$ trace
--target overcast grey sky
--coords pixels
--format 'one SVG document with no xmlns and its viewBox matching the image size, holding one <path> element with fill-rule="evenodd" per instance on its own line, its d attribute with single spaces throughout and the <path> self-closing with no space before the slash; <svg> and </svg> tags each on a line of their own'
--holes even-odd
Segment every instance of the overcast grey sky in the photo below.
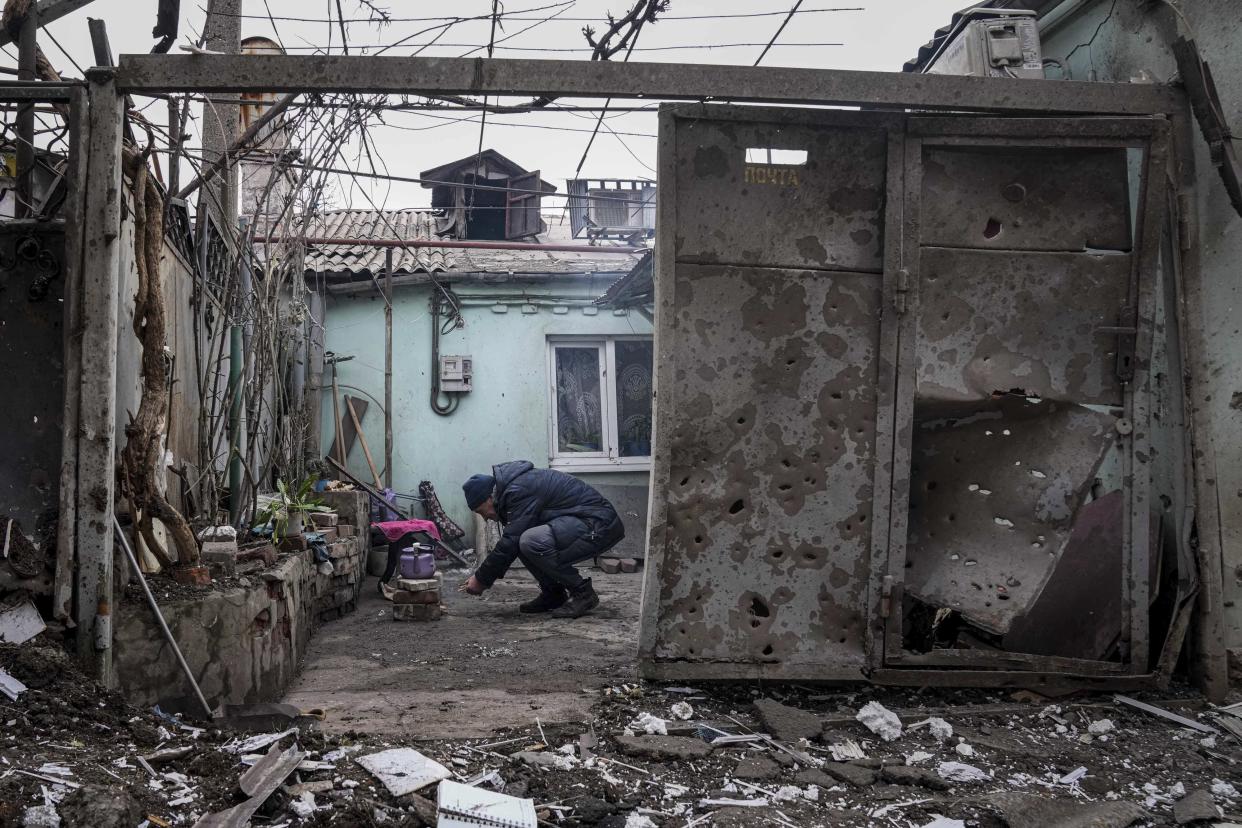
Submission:
<svg viewBox="0 0 1242 828">
<path fill-rule="evenodd" d="M 966 0 L 803 0 L 802 9 L 763 60 L 763 65 L 896 71 Z M 753 64 L 795 0 L 673 0 L 664 19 L 644 29 L 631 61 L 727 64 Z M 602 30 L 608 12 L 623 13 L 631 0 L 506 0 L 501 7 L 510 17 L 497 32 L 496 57 L 587 59 L 590 53 L 581 31 L 588 17 Z M 565 179 L 572 176 L 586 147 L 597 116 L 591 113 L 546 112 L 537 114 L 489 115 L 484 142 L 528 169 L 537 169 L 563 193 Z M 478 113 L 424 113 L 387 114 L 387 124 L 371 132 L 391 174 L 408 176 L 475 152 L 479 136 Z M 335 14 L 336 0 L 244 0 L 243 37 L 257 35 L 278 38 L 290 53 L 340 52 L 341 32 L 326 21 Z M 105 19 L 114 53 L 148 52 L 158 0 L 98 0 L 49 27 L 50 33 L 82 67 L 92 63 L 87 16 Z M 583 167 L 583 176 L 654 178 L 656 117 L 652 112 L 612 113 L 602 129 Z M 463 21 L 444 31 L 436 45 L 426 46 L 441 30 L 418 33 L 441 22 L 405 20 L 381 27 L 361 22 L 350 24 L 347 33 L 354 53 L 409 39 L 386 53 L 402 55 L 460 56 L 488 43 L 490 21 Z M 489 15 L 492 0 L 375 0 L 397 18 Z M 380 182 L 371 186 L 371 199 L 390 208 L 427 205 L 430 192 L 414 184 Z M 182 0 L 181 42 L 197 38 L 204 24 L 206 0 Z M 41 43 L 52 62 L 67 76 L 79 75 L 59 48 L 45 36 Z M 344 179 L 333 197 L 337 206 L 370 206 Z M 348 18 L 369 16 L 358 0 L 340 0 Z M 158 123 L 167 118 L 162 104 L 149 111 Z M 715 44 L 759 44 L 727 48 L 696 48 Z M 770 16 L 727 18 L 722 15 L 765 13 Z M 842 46 L 794 46 L 838 42 Z M 674 19 L 695 16 L 718 16 L 711 19 Z M 281 18 L 314 18 L 316 23 Z M 815 11 L 848 7 L 862 10 Z"/>
</svg>

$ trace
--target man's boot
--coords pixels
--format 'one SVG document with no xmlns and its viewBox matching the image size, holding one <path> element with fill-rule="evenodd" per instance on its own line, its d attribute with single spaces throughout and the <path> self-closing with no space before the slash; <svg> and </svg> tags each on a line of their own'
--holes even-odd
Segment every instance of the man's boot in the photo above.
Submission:
<svg viewBox="0 0 1242 828">
<path fill-rule="evenodd" d="M 600 601 L 592 586 L 592 582 L 589 578 L 584 580 L 580 585 L 570 590 L 569 598 L 563 605 L 552 613 L 552 618 L 560 618 L 569 619 L 581 617 L 599 606 Z"/>
<path fill-rule="evenodd" d="M 567 590 L 559 584 L 548 590 L 542 590 L 538 597 L 520 605 L 520 612 L 527 614 L 539 614 L 549 612 L 558 608 L 565 604 L 569 597 Z"/>
</svg>

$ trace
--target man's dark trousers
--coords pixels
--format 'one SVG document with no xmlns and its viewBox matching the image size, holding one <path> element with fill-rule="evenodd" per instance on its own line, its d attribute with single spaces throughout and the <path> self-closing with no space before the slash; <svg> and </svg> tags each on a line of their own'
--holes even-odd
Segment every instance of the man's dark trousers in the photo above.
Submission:
<svg viewBox="0 0 1242 828">
<path fill-rule="evenodd" d="M 617 544 L 625 534 L 619 516 L 599 531 L 592 531 L 585 521 L 571 516 L 564 516 L 526 530 L 520 537 L 518 557 L 537 581 L 544 592 L 554 592 L 562 588 L 574 591 L 586 581 L 578 572 L 574 565 L 603 553 Z"/>
</svg>

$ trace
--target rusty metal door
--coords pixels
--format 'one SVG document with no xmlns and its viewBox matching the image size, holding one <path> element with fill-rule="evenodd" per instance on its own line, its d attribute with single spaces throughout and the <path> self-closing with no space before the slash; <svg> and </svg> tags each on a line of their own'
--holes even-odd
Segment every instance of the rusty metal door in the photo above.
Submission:
<svg viewBox="0 0 1242 828">
<path fill-rule="evenodd" d="M 883 663 L 887 668 L 944 668 L 1109 675 L 1144 673 L 1148 666 L 1148 588 L 1151 577 L 1150 536 L 1147 366 L 1152 333 L 1152 285 L 1164 200 L 1164 122 L 1150 119 L 996 119 L 965 117 L 912 117 L 908 124 L 904 164 L 904 206 L 900 269 L 902 289 L 892 519 L 883 601 Z"/>
<path fill-rule="evenodd" d="M 901 207 L 900 180 L 903 115 L 690 105 L 665 105 L 661 111 L 659 223 L 657 256 L 656 429 L 639 665 L 652 678 L 862 679 L 868 663 L 880 570 L 871 566 L 873 550 L 883 551 L 887 542 L 896 329 L 884 307 L 894 299 L 895 245 L 885 243 Z"/>
</svg>

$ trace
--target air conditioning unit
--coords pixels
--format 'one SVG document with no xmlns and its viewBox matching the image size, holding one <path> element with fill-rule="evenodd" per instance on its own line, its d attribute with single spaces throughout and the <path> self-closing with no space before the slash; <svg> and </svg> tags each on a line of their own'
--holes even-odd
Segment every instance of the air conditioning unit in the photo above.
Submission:
<svg viewBox="0 0 1242 828">
<path fill-rule="evenodd" d="M 1044 78 L 1043 59 L 1035 11 L 979 8 L 963 12 L 928 64 L 924 73 L 982 77 Z"/>
<path fill-rule="evenodd" d="M 472 390 L 473 369 L 472 364 L 472 357 L 468 355 L 441 355 L 440 360 L 440 390 L 444 392 L 464 393 Z"/>
<path fill-rule="evenodd" d="M 655 233 L 656 185 L 650 181 L 625 179 L 576 179 L 567 181 L 569 198 L 568 203 L 571 227 L 574 238 L 625 238 L 637 234 L 649 237 Z"/>
</svg>

